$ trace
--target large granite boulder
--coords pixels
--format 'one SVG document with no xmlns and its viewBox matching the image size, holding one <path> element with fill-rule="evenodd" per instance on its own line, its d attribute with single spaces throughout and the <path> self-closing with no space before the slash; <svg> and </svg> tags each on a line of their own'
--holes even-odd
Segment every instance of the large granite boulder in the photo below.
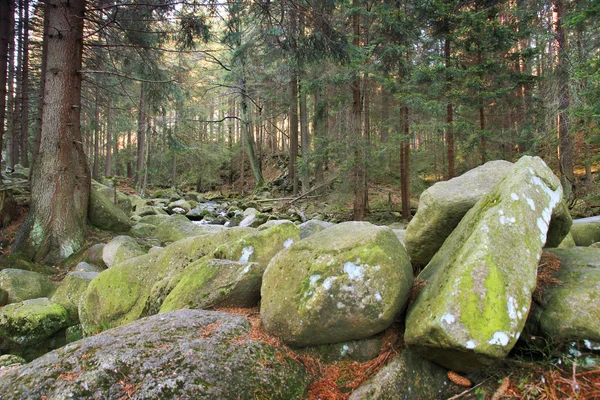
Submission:
<svg viewBox="0 0 600 400">
<path fill-rule="evenodd" d="M 165 243 L 174 242 L 187 237 L 199 236 L 206 233 L 201 227 L 193 223 L 186 217 L 182 215 L 174 215 L 167 219 L 166 219 L 157 226 L 153 233 L 153 237 L 160 240 Z"/>
<path fill-rule="evenodd" d="M 62 306 L 68 312 L 69 320 L 69 325 L 74 325 L 79 323 L 78 308 L 86 289 L 89 284 L 100 272 L 70 272 L 65 277 L 52 297 L 51 301 Z"/>
<path fill-rule="evenodd" d="M 56 284 L 46 276 L 37 272 L 8 268 L 0 271 L 0 288 L 8 293 L 8 303 L 17 303 L 25 300 L 43 297 L 51 297 L 56 289 Z"/>
<path fill-rule="evenodd" d="M 554 278 L 563 283 L 546 287 L 541 296 L 542 302 L 531 316 L 537 323 L 542 335 L 554 341 L 563 342 L 577 340 L 596 342 L 595 346 L 600 346 L 600 248 L 584 248 L 555 249 L 547 249 L 547 251 L 557 256 L 562 267 L 554 274 Z"/>
<path fill-rule="evenodd" d="M 410 350 L 405 350 L 384 367 L 372 378 L 353 392 L 349 398 L 351 400 L 408 400 L 437 399 L 444 398 L 443 394 L 448 386 L 445 370 L 439 366 L 423 359 Z"/>
<path fill-rule="evenodd" d="M 101 229 L 118 232 L 125 232 L 129 230 L 132 225 L 124 211 L 116 205 L 109 199 L 92 186 L 90 190 L 90 195 L 88 207 L 88 219 L 92 225 Z"/>
<path fill-rule="evenodd" d="M 88 286 L 79 310 L 80 321 L 85 332 L 91 333 L 122 325 L 145 316 L 157 313 L 166 297 L 178 281 L 173 279 L 193 262 L 212 253 L 221 244 L 233 241 L 254 231 L 249 228 L 235 228 L 218 233 L 183 239 L 164 248 L 159 248 L 146 254 L 126 261 L 99 274 Z"/>
<path fill-rule="evenodd" d="M 573 224 L 570 232 L 574 241 L 576 246 L 589 246 L 596 242 L 600 242 L 600 216 L 594 216 L 596 217 L 591 217 L 573 220 Z"/>
<path fill-rule="evenodd" d="M 204 258 L 191 264 L 176 278 L 180 280 L 163 302 L 160 312 L 168 312 L 183 308 L 200 309 L 206 309 L 212 307 L 253 307 L 257 305 L 260 299 L 260 288 L 265 267 L 257 263 L 243 263 L 227 260 L 208 259 Z"/>
<path fill-rule="evenodd" d="M 116 204 L 115 202 L 115 188 L 104 185 L 95 181 L 92 181 L 92 184 L 96 190 L 114 204 L 115 204 L 127 215 L 131 214 L 133 208 L 131 199 L 126 195 L 122 192 L 116 191 Z"/>
<path fill-rule="evenodd" d="M 242 317 L 213 311 L 182 310 L 143 319 L 68 345 L 0 377 L 0 398 L 18 400 L 46 398 L 53 399 L 77 398 L 104 399 L 134 398 L 139 399 L 253 399 L 257 398 L 289 400 L 306 398 L 310 380 L 303 366 L 281 350 L 270 345 L 250 338 L 250 323 Z"/>
<path fill-rule="evenodd" d="M 175 201 L 168 204 L 168 208 L 169 212 L 177 214 L 185 214 L 191 211 L 193 207 L 191 206 L 190 202 L 187 201 L 183 199 L 182 199 Z"/>
<path fill-rule="evenodd" d="M 19 303 L 9 304 L 0 310 L 0 350 L 3 354 L 6 351 L 23 353 L 27 347 L 44 347 L 43 341 L 51 337 L 60 330 L 69 326 L 69 319 L 68 312 L 60 305 L 51 301 L 47 298 L 40 298 L 23 301 Z"/>
<path fill-rule="evenodd" d="M 129 259 L 145 254 L 144 250 L 141 247 L 136 240 L 129 236 L 116 236 L 103 247 L 102 258 L 107 267 L 109 268 L 119 264 Z"/>
<path fill-rule="evenodd" d="M 413 280 L 412 269 L 405 250 L 391 230 L 386 227 L 380 227 L 364 222 L 346 222 L 324 230 L 292 245 L 280 252 L 271 260 L 263 277 L 261 308 L 261 317 L 266 330 L 292 345 L 315 345 L 369 337 L 386 329 L 405 306 Z"/>
<path fill-rule="evenodd" d="M 334 225 L 333 223 L 314 219 L 302 223 L 299 225 L 300 231 L 300 236 L 302 240 L 314 234 L 330 227 Z"/>
<path fill-rule="evenodd" d="M 507 161 L 498 160 L 489 162 L 449 181 L 439 182 L 430 187 L 421 194 L 417 212 L 408 225 L 405 233 L 404 242 L 413 265 L 419 267 L 425 266 L 456 227 L 464 216 L 475 204 L 482 197 L 488 193 L 498 183 L 505 178 L 513 164 Z"/>
<path fill-rule="evenodd" d="M 522 157 L 513 167 L 502 182 L 497 185 L 469 211 L 420 275 L 419 279 L 428 281 L 407 316 L 405 342 L 425 357 L 451 369 L 467 372 L 477 370 L 505 357 L 519 338 L 529 311 L 533 291 L 536 285 L 537 264 L 547 237 L 553 211 L 561 206 L 562 188 L 558 179 L 539 157 Z"/>
<path fill-rule="evenodd" d="M 235 241 L 223 244 L 216 249 L 214 253 L 214 258 L 243 262 L 257 262 L 266 268 L 271 259 L 281 250 L 290 246 L 294 243 L 300 241 L 300 229 L 293 223 L 289 221 L 285 221 L 275 224 L 265 229 L 257 230 Z"/>
</svg>

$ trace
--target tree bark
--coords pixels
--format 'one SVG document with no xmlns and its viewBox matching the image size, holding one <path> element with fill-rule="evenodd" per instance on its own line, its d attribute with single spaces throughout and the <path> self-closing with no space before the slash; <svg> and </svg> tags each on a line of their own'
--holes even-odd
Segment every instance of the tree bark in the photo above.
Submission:
<svg viewBox="0 0 600 400">
<path fill-rule="evenodd" d="M 261 189 L 264 185 L 264 181 L 256 154 L 255 143 L 253 136 L 253 130 L 250 116 L 250 112 L 248 108 L 248 96 L 246 88 L 246 83 L 244 79 L 240 80 L 241 96 L 241 114 L 243 135 L 245 138 L 245 151 L 248 157 L 248 158 L 255 182 L 255 189 Z"/>
<path fill-rule="evenodd" d="M 18 0 L 18 15 L 17 28 L 15 33 L 16 37 L 16 48 L 17 50 L 14 56 L 16 60 L 15 83 L 16 83 L 13 101 L 12 115 L 11 144 L 11 158 L 13 162 L 13 166 L 19 163 L 19 156 L 21 132 L 21 120 L 22 80 L 23 76 L 22 72 L 23 36 L 24 27 L 23 22 L 23 0 Z"/>
<path fill-rule="evenodd" d="M 33 164 L 36 163 L 38 158 L 41 140 L 42 125 L 43 109 L 45 100 L 44 98 L 46 79 L 47 62 L 48 42 L 44 40 L 42 44 L 42 53 L 40 81 L 40 86 L 38 98 L 38 116 L 34 141 L 33 158 Z M 43 37 L 48 36 L 48 20 L 44 17 L 43 28 Z M 44 8 L 44 15 L 45 15 L 46 6 L 44 2 L 43 6 Z"/>
<path fill-rule="evenodd" d="M 455 149 L 453 125 L 453 105 L 448 101 L 446 116 L 446 136 L 445 134 L 447 149 L 447 154 L 448 170 L 447 179 L 455 178 Z M 451 46 L 450 39 L 446 37 L 444 45 L 446 76 L 446 92 L 449 93 L 451 84 L 451 77 L 449 72 L 451 61 Z"/>
<path fill-rule="evenodd" d="M 145 84 L 141 82 L 140 89 L 140 94 L 138 110 L 138 121 L 137 144 L 136 176 L 135 178 L 138 191 L 141 189 L 143 181 L 144 156 L 146 125 L 146 113 Z"/>
<path fill-rule="evenodd" d="M 567 54 L 567 41 L 562 24 L 563 14 L 563 0 L 554 0 L 552 4 L 553 16 L 553 28 L 555 37 L 556 57 L 556 74 L 558 86 L 558 139 L 559 143 L 558 150 L 558 154 L 560 162 L 560 167 L 562 175 L 566 180 L 570 188 L 564 188 L 570 191 L 575 183 L 573 160 L 573 145 L 569 130 L 570 124 L 568 110 L 570 105 L 569 82 L 569 76 Z"/>
<path fill-rule="evenodd" d="M 305 89 L 301 87 L 300 90 L 300 115 L 301 137 L 302 161 L 302 192 L 305 193 L 310 189 L 310 172 L 309 163 L 310 153 L 308 112 L 307 105 L 307 97 Z"/>
<path fill-rule="evenodd" d="M 14 27 L 15 23 L 14 18 L 14 1 L 11 2 L 12 8 L 9 17 L 8 55 L 8 64 L 7 79 L 8 83 L 6 101 L 6 129 L 7 137 L 6 152 L 7 158 L 6 165 L 8 169 L 14 167 L 15 163 L 13 147 L 13 133 L 14 120 L 13 116 L 14 98 L 14 72 L 15 55 L 14 40 L 15 32 Z"/>
<path fill-rule="evenodd" d="M 96 86 L 95 90 L 94 123 L 93 156 L 92 178 L 98 181 L 99 175 L 99 139 L 100 123 L 99 86 Z"/>
<path fill-rule="evenodd" d="M 298 77 L 295 71 L 292 74 L 289 85 L 290 89 L 290 120 L 289 124 L 290 148 L 289 175 L 292 184 L 294 196 L 298 194 L 298 180 L 297 167 L 298 145 L 298 138 L 299 134 L 298 129 Z"/>
<path fill-rule="evenodd" d="M 401 111 L 402 115 L 402 124 L 403 138 L 400 147 L 401 179 L 401 192 L 402 214 L 403 219 L 407 221 L 411 218 L 410 207 L 410 139 L 409 110 L 408 106 L 403 106 Z"/>
<path fill-rule="evenodd" d="M 368 207 L 368 199 L 365 184 L 366 180 L 365 173 L 364 146 L 362 134 L 362 126 L 361 121 L 362 117 L 361 90 L 361 80 L 360 73 L 356 70 L 354 80 L 352 84 L 352 96 L 353 100 L 351 113 L 354 149 L 354 161 L 353 178 L 354 194 L 353 219 L 359 221 L 364 220 Z M 360 7 L 360 0 L 353 0 L 353 5 L 355 12 L 352 18 L 353 32 L 353 45 L 358 48 L 360 45 L 360 19 L 359 14 L 356 10 Z"/>
<path fill-rule="evenodd" d="M 21 72 L 22 76 L 21 81 L 21 101 L 20 124 L 20 164 L 27 169 L 29 166 L 29 158 L 28 154 L 29 148 L 29 68 L 29 4 L 28 0 L 23 0 L 23 38 L 22 63 Z"/>
<path fill-rule="evenodd" d="M 9 42 L 13 25 L 12 18 L 14 14 L 14 5 L 13 0 L 0 0 L 0 165 L 2 161 L 2 153 L 4 133 L 5 133 L 4 126 L 5 126 L 4 122 L 6 114 L 6 98 L 7 92 L 6 88 L 9 62 Z M 0 182 L 2 182 L 2 178 L 0 174 Z"/>
<path fill-rule="evenodd" d="M 48 18 L 49 34 L 43 38 L 48 41 L 48 52 L 45 101 L 39 160 L 33 167 L 31 189 L 31 208 L 27 219 L 20 227 L 12 251 L 20 251 L 34 261 L 57 262 L 71 255 L 83 245 L 86 227 L 87 211 L 90 189 L 90 173 L 83 147 L 80 129 L 81 89 L 81 75 L 85 0 L 47 0 L 45 18 Z"/>
<path fill-rule="evenodd" d="M 105 175 L 110 177 L 111 173 L 111 165 L 112 159 L 111 161 L 112 137 L 112 125 L 111 121 L 112 115 L 112 101 L 109 95 L 107 99 L 108 104 L 107 105 L 106 118 L 107 122 L 106 133 L 106 152 Z"/>
</svg>

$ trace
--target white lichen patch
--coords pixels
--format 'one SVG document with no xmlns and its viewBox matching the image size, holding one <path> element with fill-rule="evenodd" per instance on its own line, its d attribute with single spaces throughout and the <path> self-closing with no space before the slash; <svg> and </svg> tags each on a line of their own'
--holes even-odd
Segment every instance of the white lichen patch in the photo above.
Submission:
<svg viewBox="0 0 600 400">
<path fill-rule="evenodd" d="M 239 262 L 248 262 L 250 257 L 254 252 L 254 248 L 253 246 L 250 246 L 243 248 L 241 258 L 240 256 Z"/>
<path fill-rule="evenodd" d="M 376 301 L 380 302 L 381 300 L 382 302 L 382 297 L 380 293 L 378 292 L 376 292 L 374 296 Z"/>
<path fill-rule="evenodd" d="M 344 308 L 345 306 L 342 302 L 338 302 L 337 304 L 337 308 L 340 309 Z"/>
<path fill-rule="evenodd" d="M 527 203 L 531 209 L 531 210 L 535 211 L 536 210 L 535 203 L 532 198 L 527 197 L 526 200 Z"/>
<path fill-rule="evenodd" d="M 488 342 L 489 344 L 494 345 L 499 345 L 504 346 L 508 345 L 509 341 L 509 336 L 505 333 L 500 331 L 496 331 L 498 332 L 495 332 L 492 338 Z"/>
<path fill-rule="evenodd" d="M 347 277 L 351 280 L 358 281 L 362 281 L 364 277 L 363 272 L 363 266 L 351 262 L 347 262 L 344 264 L 343 271 L 349 276 Z"/>
<path fill-rule="evenodd" d="M 447 313 L 448 314 L 444 314 L 441 319 L 442 321 L 449 325 L 455 322 L 455 318 L 454 315 Z"/>
<path fill-rule="evenodd" d="M 476 343 L 472 340 L 470 340 L 466 342 L 465 347 L 468 349 L 475 349 L 476 347 Z"/>
<path fill-rule="evenodd" d="M 336 280 L 336 277 L 327 277 L 323 283 L 323 287 L 325 291 L 327 291 L 332 288 L 331 287 L 331 286 L 334 280 Z"/>
<path fill-rule="evenodd" d="M 512 194 L 511 192 L 511 197 L 514 201 L 518 201 L 519 199 L 519 198 L 518 194 L 517 194 L 513 192 Z"/>
<path fill-rule="evenodd" d="M 310 275 L 309 280 L 310 286 L 314 286 L 314 285 L 318 280 L 321 276 L 322 275 L 316 274 L 311 276 Z"/>
<path fill-rule="evenodd" d="M 537 220 L 537 224 L 538 228 L 540 231 L 540 238 L 542 243 L 545 243 L 546 241 L 548 228 L 548 224 L 541 218 L 538 218 Z"/>
<path fill-rule="evenodd" d="M 484 224 L 484 225 L 481 226 L 481 231 L 486 232 L 484 233 L 489 233 L 490 231 L 488 226 Z"/>
<path fill-rule="evenodd" d="M 287 248 L 291 246 L 294 242 L 292 238 L 288 238 L 288 239 L 284 241 L 283 246 L 285 248 Z"/>
<path fill-rule="evenodd" d="M 513 320 L 517 319 L 518 315 L 517 308 L 519 307 L 515 298 L 509 295 L 507 305 L 508 311 L 508 315 L 511 320 Z"/>
<path fill-rule="evenodd" d="M 250 266 L 252 265 L 248 264 L 242 271 L 242 274 L 245 274 L 249 272 L 250 270 Z"/>
</svg>

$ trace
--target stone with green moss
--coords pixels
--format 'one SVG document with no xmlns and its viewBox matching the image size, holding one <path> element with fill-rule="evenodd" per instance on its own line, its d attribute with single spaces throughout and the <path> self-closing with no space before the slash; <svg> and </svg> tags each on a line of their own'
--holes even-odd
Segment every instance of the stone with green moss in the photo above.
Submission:
<svg viewBox="0 0 600 400">
<path fill-rule="evenodd" d="M 566 249 L 546 249 L 560 258 L 561 268 L 553 276 L 563 284 L 547 286 L 542 293 L 541 313 L 539 315 L 539 326 L 543 335 L 555 341 L 587 340 L 600 343 L 600 248 L 583 248 L 579 247 Z"/>
<path fill-rule="evenodd" d="M 88 207 L 88 218 L 91 224 L 96 227 L 102 229 L 117 232 L 125 232 L 129 230 L 132 225 L 127 215 L 121 209 L 92 186 L 90 190 L 90 197 Z"/>
<path fill-rule="evenodd" d="M 100 272 L 70 272 L 65 277 L 52 297 L 51 300 L 55 303 L 59 304 L 65 308 L 69 315 L 69 325 L 74 325 L 79 323 L 78 308 L 86 289 L 89 284 Z"/>
<path fill-rule="evenodd" d="M 219 312 L 195 310 L 181 310 L 154 316 L 69 344 L 7 374 L 0 378 L 0 398 L 19 400 L 46 398 L 59 399 L 69 398 L 116 399 L 129 395 L 137 399 L 249 399 L 293 400 L 306 398 L 311 380 L 302 364 L 288 356 L 284 350 L 252 339 L 250 334 L 251 324 L 242 317 Z"/>
<path fill-rule="evenodd" d="M 244 262 L 256 262 L 266 267 L 271 259 L 281 250 L 290 246 L 294 243 L 300 241 L 300 230 L 297 225 L 289 221 L 283 221 L 263 230 L 255 230 L 250 234 L 243 237 L 236 241 L 225 243 L 218 247 L 213 254 L 213 258 Z"/>
<path fill-rule="evenodd" d="M 156 227 L 155 225 L 144 223 L 135 223 L 137 224 L 133 225 L 129 233 L 134 236 L 140 238 L 144 238 L 151 237 Z"/>
<path fill-rule="evenodd" d="M 25 359 L 19 356 L 11 354 L 0 355 L 0 368 L 26 364 L 27 362 Z"/>
<path fill-rule="evenodd" d="M 560 248 L 567 248 L 576 247 L 572 234 L 569 231 L 569 233 L 557 247 Z"/>
<path fill-rule="evenodd" d="M 163 302 L 160 312 L 168 312 L 184 308 L 205 309 L 212 307 L 253 307 L 257 305 L 260 299 L 260 288 L 265 267 L 257 263 L 244 263 L 227 260 L 208 259 L 204 258 L 191 264 L 180 274 L 178 283 Z"/>
<path fill-rule="evenodd" d="M 59 270 L 53 267 L 47 265 L 34 263 L 27 259 L 23 254 L 19 253 L 14 253 L 10 254 L 3 254 L 0 258 L 0 271 L 6 269 L 16 269 L 30 271 L 39 273 L 44 275 L 49 276 L 57 274 Z"/>
<path fill-rule="evenodd" d="M 469 211 L 420 275 L 419 279 L 428 281 L 407 316 L 406 322 L 405 343 L 425 357 L 450 369 L 468 372 L 490 365 L 506 356 L 519 338 L 529 311 L 532 293 L 535 288 L 537 266 L 547 235 L 552 213 L 562 202 L 562 188 L 558 179 L 539 157 L 523 157 L 517 162 L 503 181 L 497 185 Z"/>
<path fill-rule="evenodd" d="M 270 262 L 264 275 L 261 291 L 261 317 L 266 330 L 291 345 L 302 346 L 331 343 L 368 337 L 386 329 L 405 306 L 413 280 L 412 269 L 405 250 L 392 231 L 386 227 L 380 227 L 364 222 L 346 222 L 324 230 L 292 245 L 278 253 Z"/>
<path fill-rule="evenodd" d="M 139 223 L 148 224 L 156 226 L 160 225 L 161 223 L 170 218 L 170 216 L 166 214 L 163 214 L 159 215 L 148 215 L 144 216 L 138 221 Z"/>
<path fill-rule="evenodd" d="M 5 290 L 8 294 L 8 303 L 17 303 L 25 300 L 43 297 L 51 297 L 56 289 L 56 284 L 46 276 L 36 272 L 17 269 L 8 268 L 0 271 L 0 289 Z"/>
<path fill-rule="evenodd" d="M 102 258 L 107 267 L 110 268 L 132 258 L 134 258 L 142 255 L 146 253 L 137 242 L 135 239 L 129 236 L 117 236 L 104 246 L 102 254 Z"/>
<path fill-rule="evenodd" d="M 82 327 L 86 333 L 93 333 L 124 324 L 145 316 L 157 313 L 166 297 L 178 282 L 177 276 L 191 263 L 210 254 L 221 244 L 236 240 L 255 231 L 249 228 L 233 228 L 217 233 L 183 239 L 165 247 L 126 261 L 101 273 L 89 284 L 80 307 L 79 314 Z"/>
<path fill-rule="evenodd" d="M 393 400 L 411 400 L 448 398 L 445 394 L 449 383 L 446 377 L 446 371 L 437 365 L 421 358 L 420 356 L 409 350 L 405 350 L 384 367 L 372 378 L 353 392 L 350 396 L 349 400 L 376 400 L 380 399 Z"/>
<path fill-rule="evenodd" d="M 165 220 L 157 226 L 153 233 L 153 237 L 160 240 L 164 243 L 174 242 L 187 237 L 199 236 L 205 234 L 205 230 L 191 222 L 188 218 L 182 215 L 173 215 Z"/>
<path fill-rule="evenodd" d="M 134 216 L 138 216 L 142 218 L 148 216 L 152 216 L 161 215 L 168 216 L 168 213 L 165 211 L 160 207 L 145 205 L 146 206 L 137 207 L 133 213 Z"/>
<path fill-rule="evenodd" d="M 299 225 L 301 232 L 301 238 L 304 239 L 314 234 L 330 227 L 334 225 L 333 223 L 314 219 L 312 219 L 303 223 Z"/>
<path fill-rule="evenodd" d="M 116 204 L 126 215 L 130 215 L 132 211 L 132 201 L 128 196 L 121 192 L 120 193 L 117 189 Z M 115 192 L 114 188 L 107 186 L 92 180 L 92 184 L 95 189 L 102 195 L 114 204 L 115 204 Z"/>
<path fill-rule="evenodd" d="M 38 298 L 7 305 L 0 312 L 0 348 L 5 346 L 11 342 L 24 346 L 30 346 L 51 336 L 55 333 L 69 325 L 69 319 L 68 312 L 60 305 L 51 301 L 47 298 Z"/>
<path fill-rule="evenodd" d="M 587 247 L 596 242 L 600 241 L 600 217 L 591 217 L 587 218 L 573 220 L 573 224 L 570 232 L 573 238 L 574 242 L 576 246 L 583 246 Z"/>
<path fill-rule="evenodd" d="M 323 344 L 316 346 L 310 346 L 300 349 L 311 355 L 315 355 L 321 360 L 327 363 L 342 361 L 347 361 L 366 362 L 378 357 L 382 349 L 381 334 L 373 337 L 356 340 L 346 341 L 330 344 Z"/>
<path fill-rule="evenodd" d="M 412 263 L 416 266 L 425 266 L 456 227 L 464 216 L 475 204 L 480 198 L 484 196 L 498 183 L 503 180 L 513 164 L 507 161 L 498 160 L 487 163 L 451 180 L 436 183 L 421 194 L 417 212 L 406 228 L 405 239 L 405 244 Z"/>
<path fill-rule="evenodd" d="M 185 214 L 191 211 L 193 207 L 191 206 L 190 202 L 187 201 L 183 199 L 182 199 L 175 201 L 168 204 L 168 208 L 171 213 L 184 214 Z M 183 211 L 181 212 L 177 212 L 173 211 L 176 209 L 180 209 Z"/>
</svg>

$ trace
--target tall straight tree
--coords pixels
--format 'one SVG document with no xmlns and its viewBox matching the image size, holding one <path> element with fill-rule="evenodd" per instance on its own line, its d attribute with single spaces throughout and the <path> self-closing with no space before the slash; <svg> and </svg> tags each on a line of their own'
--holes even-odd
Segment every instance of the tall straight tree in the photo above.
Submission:
<svg viewBox="0 0 600 400">
<path fill-rule="evenodd" d="M 85 10 L 85 0 L 47 0 L 45 17 L 48 21 L 49 30 L 43 41 L 48 41 L 48 49 L 45 102 L 39 158 L 32 171 L 31 208 L 28 217 L 19 230 L 12 251 L 20 251 L 34 261 L 56 262 L 70 256 L 83 245 L 87 219 L 87 211 L 91 181 L 89 168 L 83 148 L 80 130 L 81 76 L 83 41 L 83 25 Z"/>
<path fill-rule="evenodd" d="M 20 124 L 20 136 L 19 140 L 20 144 L 20 163 L 25 167 L 29 167 L 29 158 L 28 154 L 29 150 L 29 0 L 23 0 L 23 31 L 22 36 L 23 46 L 21 61 L 21 97 L 20 106 L 21 104 L 20 121 L 15 122 Z"/>
<path fill-rule="evenodd" d="M 365 149 L 363 141 L 362 128 L 362 109 L 361 86 L 361 76 L 359 71 L 356 71 L 354 79 L 351 86 L 352 94 L 352 108 L 351 113 L 352 119 L 351 124 L 353 132 L 354 150 L 353 186 L 354 193 L 353 220 L 364 220 L 368 209 L 367 181 L 365 159 Z M 360 0 L 353 0 L 353 13 L 352 17 L 353 37 L 352 44 L 358 49 L 360 46 Z"/>
<path fill-rule="evenodd" d="M 0 164 L 2 161 L 2 150 L 4 134 L 6 103 L 6 91 L 8 68 L 8 54 L 11 28 L 12 24 L 12 15 L 15 13 L 13 9 L 14 5 L 13 0 L 0 0 Z M 0 183 L 2 179 L 0 175 Z"/>
</svg>

